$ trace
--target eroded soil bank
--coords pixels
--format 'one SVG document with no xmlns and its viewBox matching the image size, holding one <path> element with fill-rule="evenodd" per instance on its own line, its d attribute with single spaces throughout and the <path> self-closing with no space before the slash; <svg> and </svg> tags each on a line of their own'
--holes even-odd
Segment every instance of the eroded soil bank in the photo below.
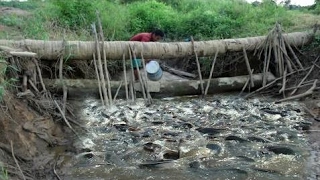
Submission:
<svg viewBox="0 0 320 180">
<path fill-rule="evenodd" d="M 42 114 L 34 110 L 34 107 L 30 106 L 27 98 L 18 99 L 13 95 L 9 93 L 6 93 L 0 110 L 0 153 L 0 163 L 1 167 L 4 167 L 3 171 L 8 173 L 8 179 L 55 179 L 54 170 L 57 165 L 58 155 L 59 151 L 55 151 L 56 148 L 60 148 L 62 152 L 73 151 L 73 148 L 69 145 L 72 144 L 73 134 L 68 127 L 56 118 L 46 113 L 44 109 Z M 50 109 L 50 104 L 45 105 Z"/>
</svg>

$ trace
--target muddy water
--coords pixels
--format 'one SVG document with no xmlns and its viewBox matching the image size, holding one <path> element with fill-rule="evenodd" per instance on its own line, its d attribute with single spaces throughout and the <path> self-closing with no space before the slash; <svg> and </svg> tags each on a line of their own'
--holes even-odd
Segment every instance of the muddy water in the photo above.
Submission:
<svg viewBox="0 0 320 180">
<path fill-rule="evenodd" d="M 312 124 L 303 118 L 302 107 L 297 103 L 292 102 L 279 104 L 275 104 L 265 99 L 256 99 L 246 100 L 233 95 L 219 95 L 204 99 L 193 97 L 158 99 L 151 105 L 146 105 L 143 100 L 139 100 L 135 103 L 131 104 L 121 100 L 116 102 L 114 107 L 107 109 L 100 106 L 100 101 L 95 99 L 87 99 L 78 103 L 80 107 L 79 119 L 83 120 L 88 132 L 81 135 L 81 139 L 75 145 L 84 151 L 71 159 L 68 163 L 72 164 L 66 179 L 91 179 L 95 180 L 106 179 L 232 179 L 305 179 L 308 173 L 307 163 L 309 152 L 306 139 L 302 131 Z"/>
</svg>

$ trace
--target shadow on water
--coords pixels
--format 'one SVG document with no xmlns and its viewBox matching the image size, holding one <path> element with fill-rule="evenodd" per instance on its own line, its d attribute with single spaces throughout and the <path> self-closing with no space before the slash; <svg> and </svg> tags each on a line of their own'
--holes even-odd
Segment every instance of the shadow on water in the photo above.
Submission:
<svg viewBox="0 0 320 180">
<path fill-rule="evenodd" d="M 114 107 L 108 109 L 101 107 L 98 100 L 90 99 L 80 102 L 74 102 L 79 108 L 79 119 L 83 121 L 89 131 L 74 145 L 78 148 L 90 150 L 72 158 L 66 178 L 71 179 L 190 179 L 303 179 L 306 172 L 306 162 L 308 154 L 305 137 L 301 129 L 310 124 L 303 118 L 300 104 L 291 102 L 279 104 L 275 104 L 264 99 L 255 99 L 247 100 L 231 95 L 219 95 L 204 99 L 192 97 L 156 99 L 153 105 L 146 106 L 142 99 L 133 104 L 129 104 L 124 101 L 119 100 Z"/>
</svg>

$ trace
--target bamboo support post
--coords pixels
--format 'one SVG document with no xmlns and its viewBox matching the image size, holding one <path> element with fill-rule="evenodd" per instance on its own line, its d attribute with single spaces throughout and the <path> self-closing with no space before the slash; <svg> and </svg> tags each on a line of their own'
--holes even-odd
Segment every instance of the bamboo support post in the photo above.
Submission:
<svg viewBox="0 0 320 180">
<path fill-rule="evenodd" d="M 263 86 L 260 88 L 259 88 L 256 90 L 246 95 L 245 98 L 248 98 L 254 94 L 263 90 L 267 88 L 268 87 L 269 87 L 275 83 L 279 80 L 283 78 L 284 77 L 281 77 L 277 78 L 272 81 L 264 86 Z M 289 73 L 286 75 L 287 77 L 298 72 L 303 71 L 310 69 L 311 68 L 305 68 L 307 69 L 302 69 Z"/>
<path fill-rule="evenodd" d="M 27 86 L 28 79 L 27 75 L 24 74 L 23 77 L 22 88 L 23 86 L 23 91 L 26 91 L 28 89 Z"/>
<path fill-rule="evenodd" d="M 293 95 L 302 84 L 307 78 L 311 73 L 313 70 L 315 66 L 313 65 L 308 72 L 300 82 L 297 87 L 297 88 L 293 90 L 290 94 L 291 95 Z"/>
<path fill-rule="evenodd" d="M 79 137 L 77 132 L 72 128 L 71 124 L 70 124 L 65 116 L 65 115 L 62 111 L 62 110 L 56 100 L 54 100 L 54 102 L 57 108 L 61 114 L 62 118 L 70 129 Z"/>
<path fill-rule="evenodd" d="M 264 51 L 264 59 L 263 74 L 263 81 L 262 86 L 265 86 L 267 82 L 267 73 L 269 69 L 270 60 L 271 58 L 271 54 L 272 48 L 271 43 L 267 43 L 270 45 L 268 47 L 266 44 Z"/>
<path fill-rule="evenodd" d="M 248 57 L 246 51 L 246 50 L 243 46 L 243 52 L 245 59 L 246 65 L 248 72 L 248 73 L 250 76 L 250 83 L 251 87 L 254 87 L 254 83 L 252 79 L 252 73 Z"/>
<path fill-rule="evenodd" d="M 46 92 L 47 92 L 46 88 L 43 81 L 41 70 L 39 65 L 37 59 L 33 58 L 33 61 L 36 66 L 36 67 L 38 74 L 40 83 L 42 86 L 43 91 Z"/>
<path fill-rule="evenodd" d="M 115 101 L 117 97 L 123 83 L 123 81 L 121 81 L 118 88 L 117 89 L 117 90 L 114 97 L 113 101 Z"/>
<path fill-rule="evenodd" d="M 100 38 L 99 38 L 101 42 L 101 47 L 103 52 L 104 68 L 106 77 L 107 85 L 107 90 L 109 102 L 110 107 L 112 104 L 113 106 L 112 98 L 111 89 L 109 73 L 108 69 L 107 64 L 106 52 L 104 44 L 104 36 L 102 27 L 101 22 L 99 15 L 99 14 L 98 10 L 96 13 L 97 15 L 99 30 L 99 34 Z"/>
<path fill-rule="evenodd" d="M 239 96 L 241 96 L 245 89 L 248 85 L 251 79 L 249 74 L 249 76 L 248 79 L 244 85 L 240 93 L 239 92 Z M 252 74 L 254 71 L 254 69 L 252 69 L 251 72 Z M 250 85 L 248 88 L 250 92 Z"/>
<path fill-rule="evenodd" d="M 39 91 L 37 87 L 35 85 L 31 79 L 29 79 L 28 82 L 34 90 L 38 93 L 39 93 Z"/>
<path fill-rule="evenodd" d="M 145 88 L 143 82 L 142 77 L 137 61 L 134 60 L 138 59 L 136 57 L 135 51 L 130 45 L 129 47 L 130 49 L 135 63 L 137 72 L 138 72 L 139 81 L 142 89 L 143 98 L 146 100 L 147 99 L 145 91 Z"/>
<path fill-rule="evenodd" d="M 144 72 L 144 76 L 145 74 L 144 81 L 145 88 L 147 95 L 149 105 L 150 104 L 152 104 L 152 98 L 149 91 L 148 86 L 148 80 L 147 73 L 146 69 L 145 60 L 143 56 L 143 54 L 141 51 L 141 56 Z"/>
<path fill-rule="evenodd" d="M 282 53 L 281 54 L 285 56 L 283 57 L 282 57 L 285 61 L 287 66 L 285 66 L 284 67 L 285 70 L 285 67 L 289 68 L 287 70 L 290 74 L 290 72 L 294 72 L 293 71 L 292 65 L 293 66 L 295 70 L 299 70 L 298 69 L 291 60 L 286 51 L 283 47 L 279 46 L 280 49 Z"/>
<path fill-rule="evenodd" d="M 309 86 L 313 84 L 313 80 L 312 82 L 305 83 L 298 88 L 301 88 L 307 86 Z M 286 88 L 285 91 L 289 91 L 293 90 L 297 88 L 297 86 L 294 87 Z"/>
<path fill-rule="evenodd" d="M 15 156 L 13 148 L 13 144 L 12 141 L 10 141 L 11 151 L 12 154 L 11 154 L 18 168 L 20 173 L 22 173 L 19 175 L 21 175 L 23 180 L 26 180 L 26 178 L 20 166 L 16 157 Z"/>
<path fill-rule="evenodd" d="M 284 72 L 282 83 L 282 87 L 279 91 L 279 93 L 283 93 L 283 98 L 285 98 L 285 94 L 286 84 L 287 68 L 286 68 Z"/>
<path fill-rule="evenodd" d="M 134 85 L 133 86 L 135 79 L 134 74 L 133 61 L 131 51 L 129 46 L 128 51 L 129 49 L 129 53 L 131 68 L 131 77 L 130 90 L 131 94 L 132 102 L 134 102 L 136 98 L 135 94 Z"/>
<path fill-rule="evenodd" d="M 296 55 L 291 47 L 287 41 L 285 41 L 286 44 L 289 50 L 293 56 L 300 68 L 301 69 L 303 69 L 304 68 L 298 57 Z"/>
<path fill-rule="evenodd" d="M 282 99 L 277 101 L 277 103 L 287 101 L 301 98 L 312 94 L 316 87 L 317 82 L 318 80 L 316 79 L 313 84 L 312 87 L 305 92 L 297 95 Z"/>
<path fill-rule="evenodd" d="M 266 85 L 267 81 L 267 73 L 269 70 L 271 58 L 272 50 L 272 45 L 270 44 L 269 43 L 268 56 L 266 64 L 266 68 L 264 73 L 263 82 L 263 86 Z"/>
<path fill-rule="evenodd" d="M 214 68 L 218 54 L 218 51 L 216 51 L 214 58 L 212 62 L 212 64 L 210 72 L 209 77 L 205 91 L 204 95 L 207 95 L 211 80 L 213 74 Z"/>
<path fill-rule="evenodd" d="M 67 98 L 67 88 L 63 80 L 63 64 L 64 58 L 63 58 L 65 54 L 65 50 L 66 42 L 64 38 L 62 42 L 62 48 L 63 46 L 59 61 L 59 78 L 61 82 L 63 85 L 62 87 L 63 91 L 62 108 L 62 112 L 65 114 Z"/>
<path fill-rule="evenodd" d="M 100 79 L 99 72 L 97 66 L 97 62 L 95 54 L 93 54 L 94 67 L 95 69 L 97 79 L 99 92 L 100 98 L 102 102 L 102 106 L 105 106 L 105 104 L 102 92 L 102 88 Z"/>
<path fill-rule="evenodd" d="M 192 50 L 195 55 L 196 61 L 198 72 L 200 83 L 201 90 L 201 94 L 204 95 L 204 87 L 202 78 L 201 69 L 197 53 L 194 46 L 194 40 L 192 36 L 191 35 Z"/>
<path fill-rule="evenodd" d="M 123 53 L 123 68 L 124 78 L 125 86 L 126 100 L 128 101 L 129 98 L 128 87 L 127 75 L 126 70 L 126 64 L 125 53 Z"/>
<path fill-rule="evenodd" d="M 98 58 L 97 56 L 98 60 L 96 61 L 98 61 L 97 65 L 98 67 L 100 78 L 102 86 L 102 92 L 104 99 L 105 105 L 109 105 L 109 101 L 106 87 L 105 79 L 103 71 L 102 63 L 101 58 L 100 46 L 99 45 L 98 37 L 96 29 L 96 25 L 94 23 L 92 26 L 95 38 L 96 46 L 96 51 Z"/>
</svg>

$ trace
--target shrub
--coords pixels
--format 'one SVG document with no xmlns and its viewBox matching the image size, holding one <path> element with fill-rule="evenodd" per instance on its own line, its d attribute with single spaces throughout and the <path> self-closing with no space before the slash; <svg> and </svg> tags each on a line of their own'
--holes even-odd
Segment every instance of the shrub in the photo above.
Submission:
<svg viewBox="0 0 320 180">
<path fill-rule="evenodd" d="M 129 31 L 127 27 L 128 27 L 130 18 L 129 14 L 128 9 L 127 7 L 118 3 L 114 3 L 106 1 L 102 1 L 97 4 L 96 5 L 100 15 L 101 22 L 102 24 L 105 37 L 108 40 L 127 40 L 132 36 Z"/>
<path fill-rule="evenodd" d="M 67 0 L 69 1 L 61 0 L 53 0 L 53 4 L 56 5 L 57 9 L 56 13 L 58 14 L 58 19 L 57 17 L 58 23 L 62 26 L 75 30 L 77 30 L 84 27 L 88 27 L 95 19 L 96 17 L 94 5 L 97 2 L 94 0 Z"/>
<path fill-rule="evenodd" d="M 150 0 L 152 1 L 142 2 L 138 2 L 132 3 L 129 7 L 130 16 L 131 18 L 129 22 L 128 30 L 134 34 L 134 33 L 143 32 L 141 31 L 149 32 L 156 28 L 164 29 L 166 31 L 166 35 L 174 31 L 176 24 L 176 19 L 179 18 L 174 10 L 169 6 L 163 3 L 155 1 L 156 0 Z"/>
</svg>

